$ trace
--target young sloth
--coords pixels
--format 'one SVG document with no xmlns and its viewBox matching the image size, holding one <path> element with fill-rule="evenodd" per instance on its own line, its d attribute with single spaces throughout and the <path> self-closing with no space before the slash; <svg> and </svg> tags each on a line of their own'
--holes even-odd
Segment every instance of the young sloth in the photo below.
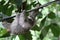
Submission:
<svg viewBox="0 0 60 40">
<path fill-rule="evenodd" d="M 24 34 L 27 33 L 27 31 L 29 31 L 33 26 L 35 24 L 35 18 L 38 13 L 38 9 L 37 10 L 31 11 L 29 12 L 29 15 L 26 17 L 26 11 L 24 10 L 22 12 L 16 15 L 16 18 L 13 21 L 12 23 L 9 23 L 10 25 L 8 25 L 9 27 L 3 25 L 3 26 L 6 27 L 7 30 L 11 33 L 11 35 L 18 35 L 18 34 Z M 39 6 L 38 6 L 39 7 Z M 5 21 L 6 22 L 6 21 Z M 6 24 L 6 23 L 5 23 Z M 8 23 L 7 23 L 8 24 Z"/>
<path fill-rule="evenodd" d="M 32 20 L 30 18 L 27 17 L 27 19 L 25 15 L 26 14 L 26 11 L 24 10 L 20 14 L 17 14 L 15 20 L 12 22 L 10 30 L 11 30 L 11 34 L 23 34 L 26 33 L 27 31 L 32 28 L 33 25 L 34 25 L 34 20 Z M 31 22 L 33 22 L 31 23 Z M 33 25 L 32 24 L 33 23 Z"/>
</svg>

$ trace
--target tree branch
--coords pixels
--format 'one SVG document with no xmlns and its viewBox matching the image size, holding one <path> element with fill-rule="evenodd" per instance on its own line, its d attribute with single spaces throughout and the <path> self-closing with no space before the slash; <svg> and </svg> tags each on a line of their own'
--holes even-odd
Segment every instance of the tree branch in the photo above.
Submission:
<svg viewBox="0 0 60 40">
<path fill-rule="evenodd" d="M 30 10 L 29 10 L 25 12 L 30 12 L 38 9 L 42 9 L 42 8 L 47 6 L 55 2 L 56 2 L 60 1 L 60 0 L 54 0 L 56 1 L 49 2 L 45 4 L 40 6 L 40 7 Z M 14 17 L 17 15 L 13 16 L 12 16 L 5 18 L 1 19 L 3 20 L 6 20 Z"/>
<path fill-rule="evenodd" d="M 55 2 L 56 2 L 60 1 L 60 0 L 56 0 L 56 1 L 49 2 L 45 4 L 40 6 L 40 7 L 30 10 L 26 11 L 29 12 L 39 9 L 43 9 L 42 8 L 47 6 Z"/>
</svg>

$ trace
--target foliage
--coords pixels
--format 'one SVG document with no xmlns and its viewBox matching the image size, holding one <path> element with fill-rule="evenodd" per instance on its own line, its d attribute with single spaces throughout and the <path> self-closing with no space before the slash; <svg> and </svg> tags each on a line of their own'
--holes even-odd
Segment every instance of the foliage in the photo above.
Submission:
<svg viewBox="0 0 60 40">
<path fill-rule="evenodd" d="M 59 37 L 60 34 L 60 5 L 56 3 L 53 3 L 50 5 L 46 7 L 45 7 L 43 9 L 41 9 L 42 11 L 39 10 L 40 12 L 38 13 L 38 15 L 36 16 L 36 20 L 37 20 L 36 25 L 29 32 L 27 32 L 27 34 L 24 35 L 18 35 L 18 38 L 17 38 L 17 36 L 13 36 L 11 37 L 11 40 L 14 40 L 15 39 L 16 40 L 16 38 L 17 38 L 17 40 L 21 39 L 20 40 L 40 40 L 40 39 L 43 40 L 44 39 L 44 40 L 49 40 L 47 38 L 49 37 L 50 34 L 49 33 L 53 34 L 53 36 L 51 37 L 52 40 L 55 40 L 52 37 L 56 37 L 56 38 Z M 4 14 L 4 15 L 10 16 L 13 15 L 13 13 L 15 13 L 16 9 L 19 9 L 17 7 L 20 7 L 23 1 L 25 0 L 22 1 L 22 0 L 9 0 L 7 1 L 7 0 L 2 0 L 0 1 L 0 19 L 1 19 L 6 16 L 3 16 L 1 14 Z M 48 1 L 48 0 L 38 0 L 37 2 L 36 0 L 26 0 L 27 2 L 26 10 L 30 10 L 30 9 L 33 9 L 36 4 L 39 2 L 39 4 L 41 4 L 41 5 L 50 1 L 52 1 L 52 0 L 50 0 Z M 6 34 L 7 32 L 6 29 L 0 28 L 0 39 L 3 40 L 3 39 L 1 39 L 1 38 L 4 38 L 10 36 L 8 32 L 8 35 Z M 1 26 L 1 27 L 3 27 Z M 18 39 L 18 38 L 20 38 Z M 14 11 L 14 12 L 13 11 Z M 27 15 L 27 14 L 26 14 Z M 47 37 L 48 36 L 48 37 Z M 46 37 L 47 37 L 47 38 Z M 46 39 L 45 38 L 46 38 Z M 56 40 L 57 40 L 57 39 Z"/>
</svg>

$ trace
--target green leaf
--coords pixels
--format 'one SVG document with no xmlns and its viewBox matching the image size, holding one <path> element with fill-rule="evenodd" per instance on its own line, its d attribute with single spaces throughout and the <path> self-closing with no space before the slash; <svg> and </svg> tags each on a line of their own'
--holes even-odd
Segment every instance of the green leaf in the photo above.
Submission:
<svg viewBox="0 0 60 40">
<path fill-rule="evenodd" d="M 46 36 L 49 30 L 49 25 L 47 26 L 45 26 L 41 32 L 40 36 L 41 40 Z"/>
<path fill-rule="evenodd" d="M 44 17 L 41 22 L 40 25 L 40 29 L 44 26 L 46 19 L 46 17 Z"/>
<path fill-rule="evenodd" d="M 48 15 L 48 18 L 52 19 L 56 18 L 55 13 L 51 11 L 50 12 Z"/>
<path fill-rule="evenodd" d="M 30 10 L 32 5 L 34 5 L 34 4 L 36 1 L 32 2 L 31 4 L 27 4 L 26 9 L 26 10 Z"/>
<path fill-rule="evenodd" d="M 37 6 L 35 5 L 36 1 L 33 2 L 29 5 L 33 5 L 33 7 Z"/>
<path fill-rule="evenodd" d="M 2 12 L 3 7 L 4 6 L 0 5 L 0 12 Z"/>
<path fill-rule="evenodd" d="M 2 21 L 2 16 L 4 15 L 0 14 L 0 21 Z"/>
<path fill-rule="evenodd" d="M 5 0 L 2 0 L 0 3 L 0 5 L 3 5 L 5 2 Z"/>
<path fill-rule="evenodd" d="M 12 11 L 14 8 L 13 4 L 11 7 L 7 9 L 6 14 L 6 15 L 11 16 L 12 12 Z"/>
<path fill-rule="evenodd" d="M 29 30 L 26 34 L 23 34 L 19 35 L 20 40 L 32 40 L 32 36 Z"/>
<path fill-rule="evenodd" d="M 6 2 L 3 0 L 0 2 L 0 12 L 2 12 L 3 8 L 3 4 Z"/>
<path fill-rule="evenodd" d="M 15 4 L 15 0 L 9 0 L 9 2 L 12 2 L 10 3 Z"/>
<path fill-rule="evenodd" d="M 12 35 L 11 38 L 11 40 L 12 40 L 17 37 L 16 36 L 16 35 Z"/>
<path fill-rule="evenodd" d="M 24 36 L 25 36 L 26 40 L 32 40 L 32 36 L 29 30 Z"/>
<path fill-rule="evenodd" d="M 31 5 L 29 4 L 27 4 L 26 9 L 27 10 L 31 9 Z"/>
<path fill-rule="evenodd" d="M 6 13 L 9 5 L 9 1 L 7 4 L 2 6 L 3 8 L 2 9 L 2 13 L 6 15 L 8 14 Z"/>
<path fill-rule="evenodd" d="M 9 2 L 16 4 L 17 7 L 19 8 L 22 4 L 22 0 L 9 0 Z"/>
<path fill-rule="evenodd" d="M 8 8 L 9 4 L 8 2 L 7 4 L 1 7 L 1 12 L 2 10 L 3 14 L 10 16 L 11 16 L 12 12 L 12 11 L 14 8 L 14 6 L 12 4 L 10 8 Z"/>
<path fill-rule="evenodd" d="M 42 13 L 40 11 L 37 16 L 39 20 L 39 18 L 42 18 Z"/>
<path fill-rule="evenodd" d="M 0 38 L 2 38 L 10 36 L 10 33 L 6 31 L 8 30 L 4 29 L 1 28 L 0 31 Z"/>
<path fill-rule="evenodd" d="M 60 33 L 60 28 L 56 23 L 52 23 L 50 26 L 51 29 L 53 34 L 54 34 L 54 36 L 58 37 Z"/>
<path fill-rule="evenodd" d="M 60 5 L 56 6 L 58 7 L 57 10 L 60 11 Z"/>
<path fill-rule="evenodd" d="M 20 40 L 26 40 L 24 36 L 25 35 L 18 35 Z"/>
<path fill-rule="evenodd" d="M 15 1 L 18 8 L 19 7 L 20 7 L 22 3 L 22 0 L 17 0 Z"/>
<path fill-rule="evenodd" d="M 34 30 L 40 31 L 40 28 L 36 25 L 31 29 Z"/>
</svg>

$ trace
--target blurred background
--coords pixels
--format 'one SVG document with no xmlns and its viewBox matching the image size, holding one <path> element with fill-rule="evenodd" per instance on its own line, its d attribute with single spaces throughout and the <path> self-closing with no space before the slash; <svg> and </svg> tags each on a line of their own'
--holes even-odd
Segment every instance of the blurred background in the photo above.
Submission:
<svg viewBox="0 0 60 40">
<path fill-rule="evenodd" d="M 60 1 L 58 0 L 57 2 L 56 0 L 0 0 L 0 40 L 60 40 L 59 34 L 60 35 Z M 43 7 L 42 9 L 39 9 L 39 12 L 35 19 L 36 19 L 36 25 L 31 30 L 29 30 L 29 32 L 26 35 L 16 35 L 16 36 L 13 36 L 11 37 L 11 36 L 9 36 L 9 34 L 7 32 L 6 29 L 5 29 L 2 24 L 2 20 L 1 19 L 5 18 L 10 16 L 13 16 L 17 14 L 16 12 L 20 12 L 21 10 L 18 10 L 21 9 L 21 5 L 23 3 L 25 4 L 24 2 L 26 2 L 26 5 L 25 5 L 26 7 L 25 7 L 26 10 L 31 10 L 31 9 L 34 9 L 35 6 L 36 6 L 37 3 L 41 5 L 44 5 L 47 4 L 49 6 Z M 46 3 L 52 2 L 52 4 L 49 5 L 49 4 Z M 56 2 L 52 2 L 52 1 L 56 1 Z M 9 20 L 9 23 L 11 20 Z M 20 7 L 20 8 L 19 7 Z M 17 11 L 16 11 L 17 10 Z M 27 15 L 27 14 L 26 14 Z M 7 34 L 6 33 L 7 33 Z M 8 35 L 7 34 L 8 34 Z"/>
</svg>

